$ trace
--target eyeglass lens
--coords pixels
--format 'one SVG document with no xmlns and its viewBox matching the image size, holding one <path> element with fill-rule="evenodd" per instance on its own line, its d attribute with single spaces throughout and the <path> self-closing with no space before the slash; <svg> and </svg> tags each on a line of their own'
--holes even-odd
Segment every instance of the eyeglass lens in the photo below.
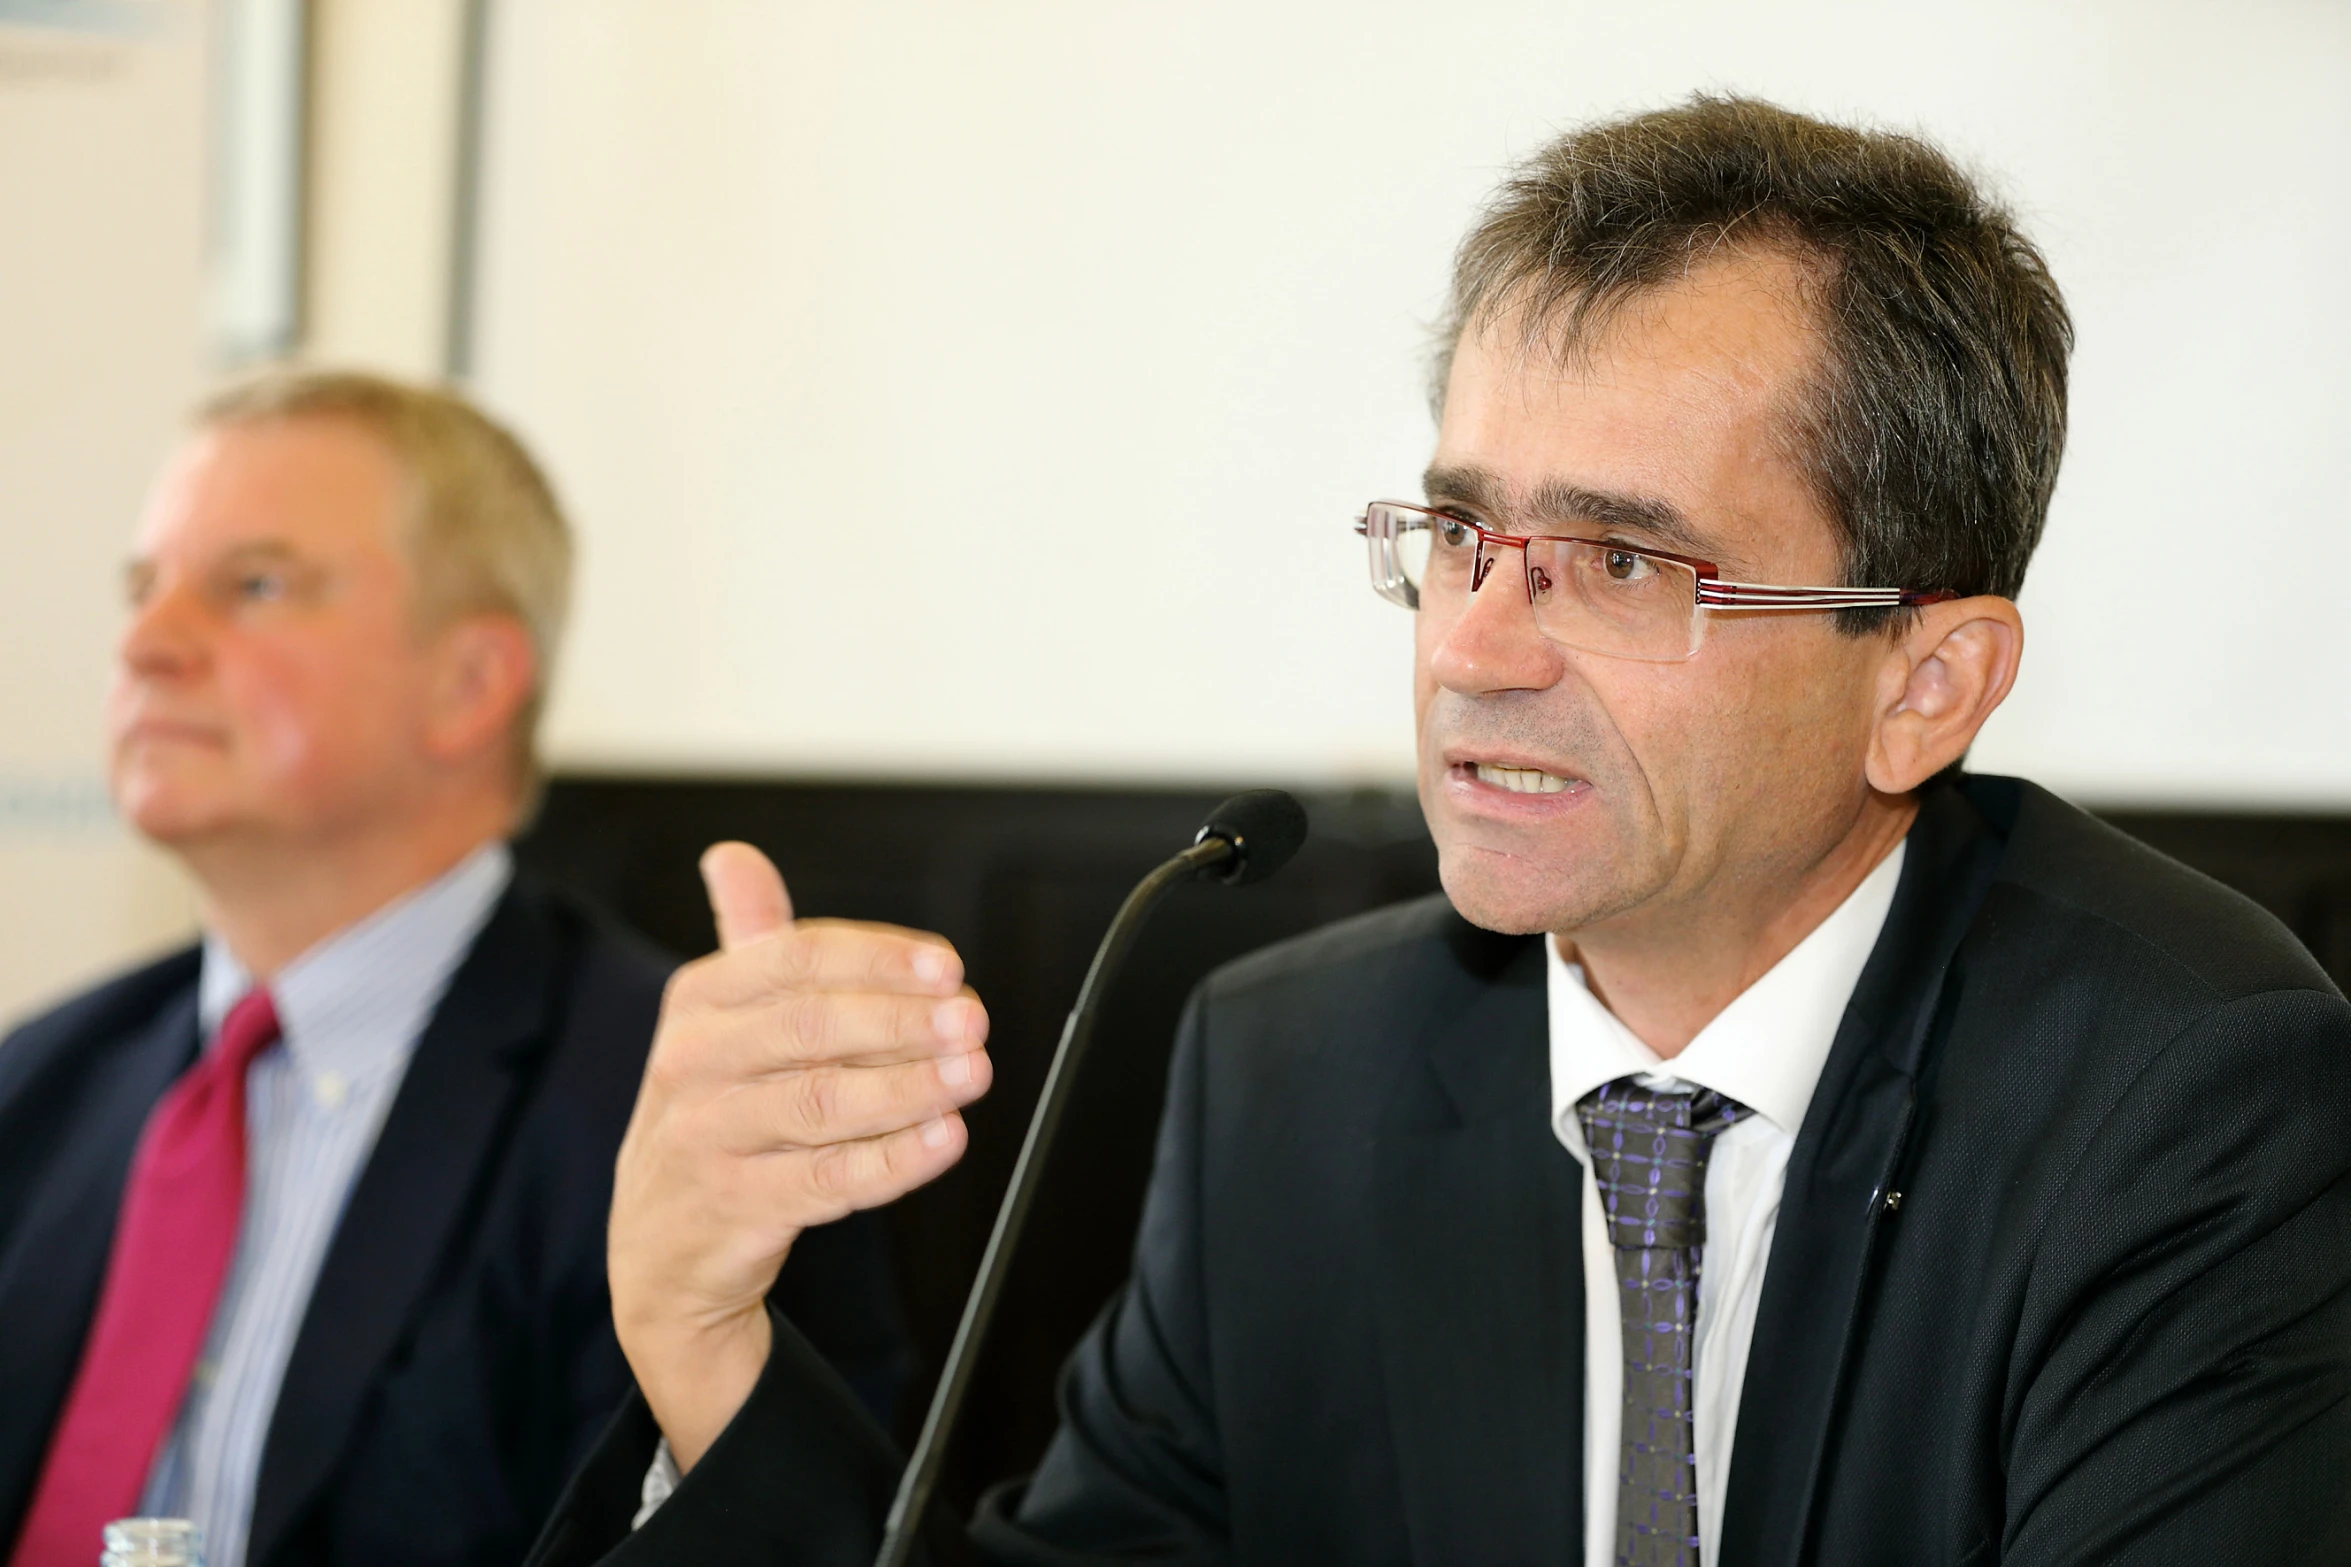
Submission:
<svg viewBox="0 0 2351 1567">
<path fill-rule="evenodd" d="M 1384 567 L 1379 555 L 1385 543 L 1392 573 L 1401 577 L 1421 606 L 1439 613 L 1459 613 L 1473 591 L 1498 589 L 1527 595 L 1541 633 L 1564 646 L 1608 656 L 1660 662 L 1683 661 L 1695 652 L 1703 623 L 1696 610 L 1697 573 L 1683 563 L 1604 543 L 1539 538 L 1498 542 L 1456 519 L 1390 507 L 1374 507 L 1368 519 L 1376 579 Z"/>
</svg>

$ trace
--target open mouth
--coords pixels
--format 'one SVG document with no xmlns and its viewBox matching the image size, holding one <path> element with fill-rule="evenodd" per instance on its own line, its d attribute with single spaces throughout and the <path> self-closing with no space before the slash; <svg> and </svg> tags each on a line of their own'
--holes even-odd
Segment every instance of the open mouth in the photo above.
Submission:
<svg viewBox="0 0 2351 1567">
<path fill-rule="evenodd" d="M 1581 780 L 1530 768 L 1505 766 L 1491 763 L 1479 763 L 1474 766 L 1475 775 L 1481 783 L 1516 794 L 1562 794 Z"/>
<path fill-rule="evenodd" d="M 1467 739 L 1445 745 L 1439 754 L 1444 768 L 1444 790 L 1456 808 L 1505 820 L 1537 820 L 1577 807 L 1595 796 L 1595 786 L 1570 759 L 1494 744 L 1492 750 Z"/>
</svg>

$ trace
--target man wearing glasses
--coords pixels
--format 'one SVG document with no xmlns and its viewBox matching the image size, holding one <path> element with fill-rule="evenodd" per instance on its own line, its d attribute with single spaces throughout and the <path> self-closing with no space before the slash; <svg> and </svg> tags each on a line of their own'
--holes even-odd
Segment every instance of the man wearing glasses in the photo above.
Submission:
<svg viewBox="0 0 2351 1567">
<path fill-rule="evenodd" d="M 1212 976 L 1186 1014 L 1132 1279 L 1072 1359 L 1060 1431 L 1036 1475 L 991 1494 L 967 1539 L 987 1562 L 1838 1564 L 2344 1562 L 2351 1540 L 2351 1010 L 2285 931 L 2251 906 L 2026 784 L 1957 771 L 2015 677 L 2024 641 L 2015 599 L 2056 483 L 2071 325 L 2037 250 L 1933 148 L 1737 100 L 1708 99 L 1567 135 L 1515 174 L 1460 249 L 1427 503 L 1375 502 L 1361 519 L 1377 591 L 1414 610 L 1420 786 L 1446 893 L 1275 948 Z M 772 869 L 732 848 L 709 865 L 727 950 L 675 986 L 621 1168 L 611 1236 L 615 1314 L 640 1390 L 541 1540 L 541 1562 L 864 1561 L 895 1477 L 893 1456 L 761 1297 L 797 1227 L 928 1180 L 961 1150 L 956 1108 L 985 1088 L 984 1021 L 947 952 L 906 933 L 792 926 Z"/>
</svg>

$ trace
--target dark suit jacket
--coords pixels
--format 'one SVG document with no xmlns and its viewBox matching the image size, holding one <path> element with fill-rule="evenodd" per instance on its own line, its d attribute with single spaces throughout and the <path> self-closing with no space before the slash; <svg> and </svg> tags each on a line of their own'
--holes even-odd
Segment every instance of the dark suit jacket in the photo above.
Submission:
<svg viewBox="0 0 2351 1567">
<path fill-rule="evenodd" d="M 257 1567 L 510 1564 L 522 1555 L 567 1476 L 630 1384 L 610 1326 L 603 1248 L 614 1155 L 632 1105 L 670 963 L 526 877 L 518 877 L 477 939 L 425 1032 L 333 1239 L 300 1330 L 264 1447 L 247 1559 Z M 18 1030 L 0 1045 L 0 1542 L 18 1529 L 95 1307 L 131 1151 L 150 1108 L 197 1052 L 197 951 L 188 950 L 98 988 Z M 894 1372 L 901 1339 L 873 1237 L 825 1238 L 787 1286 L 851 1372 L 871 1385 Z"/>
<path fill-rule="evenodd" d="M 1749 1363 L 1715 1566 L 2351 1562 L 2351 1009 L 2286 931 L 2254 906 L 2027 785 L 1986 777 L 1928 794 L 1890 917 L 1847 1011 L 1792 1157 Z M 992 1562 L 1568 1564 L 1580 1560 L 1583 1312 L 1578 1167 L 1549 1128 L 1544 973 L 1538 942 L 1480 933 L 1433 899 L 1333 928 L 1226 968 L 1201 988 L 1184 1024 L 1132 1279 L 1076 1353 L 1063 1384 L 1064 1424 L 1035 1477 L 989 1498 L 969 1542 Z M 633 1401 L 575 1483 L 534 1557 L 543 1564 L 866 1562 L 894 1476 L 890 1451 L 788 1333 L 751 1401 L 645 1530 L 625 1532 L 653 1429 Z"/>
</svg>

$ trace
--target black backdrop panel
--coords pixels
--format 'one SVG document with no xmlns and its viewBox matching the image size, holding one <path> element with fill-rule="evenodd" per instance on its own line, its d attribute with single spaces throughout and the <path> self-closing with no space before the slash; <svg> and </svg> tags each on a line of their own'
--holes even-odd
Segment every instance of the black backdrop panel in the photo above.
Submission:
<svg viewBox="0 0 2351 1567">
<path fill-rule="evenodd" d="M 956 944 L 992 1018 L 995 1089 L 969 1112 L 970 1152 L 958 1170 L 873 1219 L 885 1227 L 919 1361 L 898 1425 L 910 1437 L 953 1329 L 1064 1015 L 1101 932 L 1132 882 L 1189 841 L 1204 813 L 1229 791 L 902 786 L 573 777 L 557 780 L 520 855 L 526 864 L 590 897 L 676 953 L 706 952 L 714 934 L 695 868 L 700 850 L 723 837 L 756 843 L 782 866 L 799 913 L 885 921 L 938 931 Z M 1032 1466 L 1053 1424 L 1053 1375 L 1081 1332 L 1123 1278 L 1148 1168 L 1174 1026 L 1188 990 L 1217 964 L 1296 932 L 1436 889 L 1435 858 L 1411 796 L 1379 792 L 1307 797 L 1314 832 L 1282 875 L 1252 888 L 1181 887 L 1157 912 L 1106 1000 L 1095 1049 L 1080 1081 L 944 1476 L 945 1494 L 967 1507 L 982 1485 Z M 2351 975 L 2351 820 L 2113 812 L 2108 819 L 2261 901 L 2297 930 L 2341 983 Z"/>
</svg>

